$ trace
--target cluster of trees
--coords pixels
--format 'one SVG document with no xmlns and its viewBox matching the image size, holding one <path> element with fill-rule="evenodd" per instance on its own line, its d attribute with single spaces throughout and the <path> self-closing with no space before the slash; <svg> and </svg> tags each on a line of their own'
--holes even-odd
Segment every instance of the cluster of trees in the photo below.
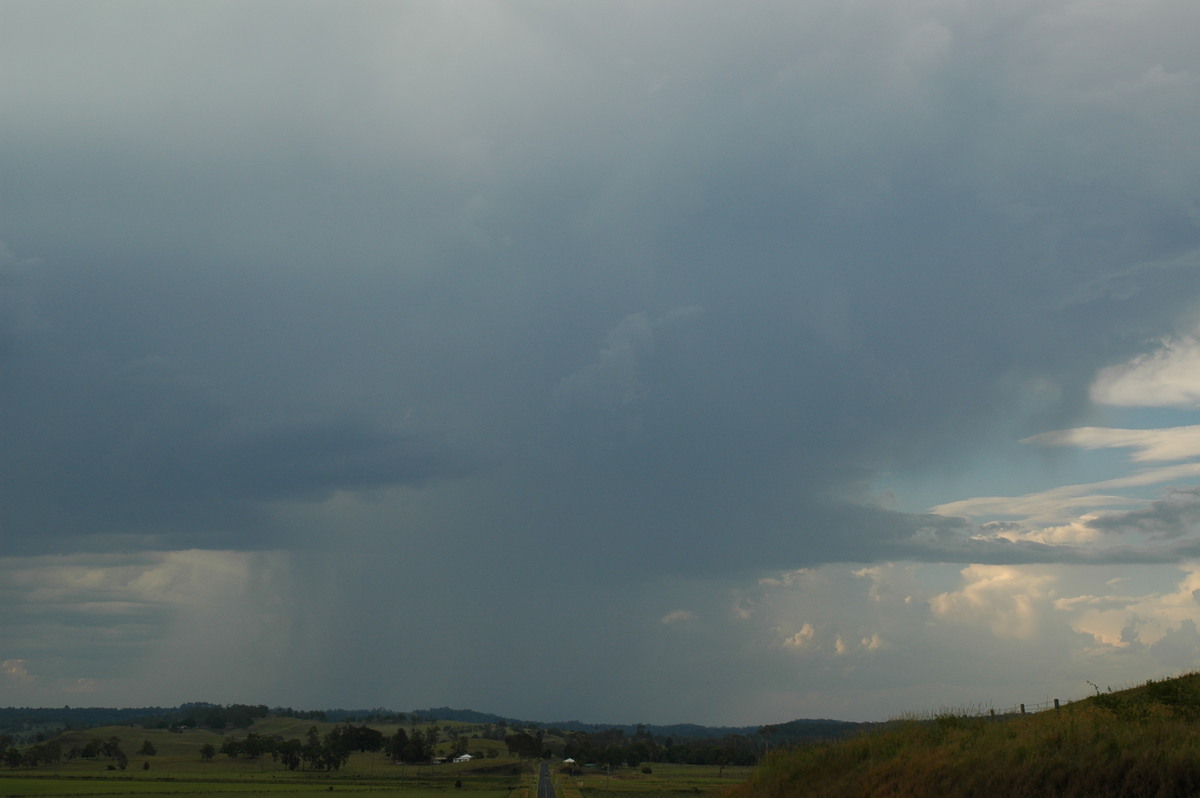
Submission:
<svg viewBox="0 0 1200 798">
<path fill-rule="evenodd" d="M 423 734 L 418 731 L 409 736 L 401 728 L 389 739 L 380 731 L 364 725 L 342 724 L 321 735 L 315 725 L 309 729 L 304 740 L 295 738 L 288 740 L 251 733 L 242 738 L 225 738 L 218 750 L 208 743 L 201 751 L 202 759 L 209 760 L 219 753 L 235 758 L 242 756 L 253 759 L 269 754 L 274 761 L 279 761 L 290 770 L 296 770 L 303 764 L 307 769 L 337 771 L 348 761 L 351 752 L 355 750 L 365 752 L 384 751 L 395 760 L 419 762 L 428 761 L 433 755 L 433 747 L 437 742 L 437 733 Z"/>
<path fill-rule="evenodd" d="M 337 770 L 351 751 L 381 752 L 395 762 L 426 763 L 433 760 L 444 731 L 453 756 L 468 752 L 470 737 L 455 727 L 438 728 L 434 725 L 423 730 L 398 728 L 390 737 L 364 724 L 357 726 L 347 723 L 335 727 L 323 736 L 312 726 L 305 741 L 266 737 L 251 732 L 243 738 L 226 738 L 218 749 L 208 746 L 202 750 L 202 758 L 211 759 L 218 752 L 232 757 L 245 756 L 253 759 L 267 754 L 294 770 L 301 765 L 318 770 Z M 494 748 L 482 755 L 497 756 Z"/>
<path fill-rule="evenodd" d="M 252 732 L 241 738 L 230 737 L 223 740 L 219 748 L 206 744 L 201 751 L 202 759 L 211 760 L 218 752 L 233 758 L 241 757 L 254 758 L 269 755 L 275 761 L 280 761 L 290 770 L 296 770 L 302 765 L 308 769 L 336 771 L 344 765 L 352 751 L 371 752 L 382 752 L 395 762 L 426 763 L 434 759 L 436 747 L 441 740 L 440 730 L 436 727 L 408 732 L 401 728 L 388 738 L 379 730 L 364 725 L 356 726 L 348 723 L 334 727 L 322 736 L 315 726 L 310 728 L 304 740 L 263 736 Z M 450 735 L 454 754 L 465 753 L 468 746 L 468 738 L 455 732 Z"/>
<path fill-rule="evenodd" d="M 233 704 L 223 706 L 198 702 L 179 706 L 178 712 L 165 714 L 157 719 L 153 726 L 159 728 L 181 728 L 185 727 L 218 729 L 233 728 L 248 728 L 256 719 L 267 717 L 270 711 L 266 705 L 255 705 Z"/>
<path fill-rule="evenodd" d="M 106 739 L 98 737 L 93 738 L 81 747 L 76 744 L 64 752 L 60 740 L 52 740 L 35 744 L 22 751 L 12 746 L 12 738 L 7 735 L 0 735 L 0 749 L 4 749 L 4 763 L 12 768 L 23 767 L 36 767 L 40 765 L 58 763 L 64 756 L 69 760 L 77 758 L 92 759 L 100 758 L 111 760 L 110 768 L 124 770 L 128 765 L 128 757 L 120 747 L 120 738 L 113 736 Z M 152 743 L 146 740 L 140 752 L 145 755 L 153 755 L 156 751 Z"/>
<path fill-rule="evenodd" d="M 524 758 L 545 758 L 551 756 L 552 752 L 545 744 L 544 730 L 535 729 L 532 734 L 528 731 L 522 730 L 504 737 L 505 744 L 510 754 Z"/>
<path fill-rule="evenodd" d="M 541 749 L 538 756 L 555 755 L 572 759 L 579 763 L 589 763 L 616 768 L 622 766 L 637 767 L 643 763 L 656 762 L 715 765 L 755 765 L 762 748 L 760 741 L 749 735 L 727 734 L 717 738 L 683 740 L 677 742 L 670 737 L 660 738 L 651 734 L 640 725 L 632 737 L 626 737 L 622 729 L 614 728 L 593 732 L 575 731 L 567 732 L 560 751 L 557 744 L 540 747 L 541 734 L 530 735 L 526 733 L 514 735 L 518 748 L 510 747 L 510 751 L 522 756 L 533 756 L 532 751 Z"/>
<path fill-rule="evenodd" d="M 394 762 L 425 763 L 431 761 L 435 755 L 435 748 L 440 739 L 440 735 L 436 727 L 431 727 L 425 732 L 416 729 L 407 734 L 403 728 L 399 728 L 392 736 L 388 738 L 384 747 L 385 752 Z"/>
<path fill-rule="evenodd" d="M 0 753 L 2 753 L 4 764 L 11 768 L 24 767 L 35 767 L 42 764 L 51 764 L 59 762 L 63 754 L 61 745 L 58 741 L 40 742 L 22 751 L 14 747 L 15 739 L 10 735 L 0 735 Z"/>
<path fill-rule="evenodd" d="M 290 707 L 277 707 L 270 709 L 270 714 L 277 717 L 289 717 L 304 720 L 324 722 L 327 720 L 327 712 L 323 710 L 296 710 Z"/>
<path fill-rule="evenodd" d="M 113 736 L 106 739 L 94 737 L 80 749 L 73 747 L 68 752 L 68 758 L 72 758 L 76 755 L 82 758 L 89 759 L 100 757 L 107 759 L 114 760 L 116 767 L 124 771 L 128 764 L 128 758 L 120 746 L 120 738 Z"/>
<path fill-rule="evenodd" d="M 39 743 L 22 751 L 10 745 L 5 747 L 4 754 L 4 763 L 11 768 L 24 767 L 36 767 L 42 764 L 53 764 L 59 762 L 62 756 L 61 746 L 56 742 L 50 743 Z"/>
<path fill-rule="evenodd" d="M 208 743 L 201 750 L 202 760 L 211 760 L 218 751 L 232 758 L 242 757 L 255 758 L 270 754 L 273 761 L 279 761 L 290 770 L 297 770 L 302 764 L 312 770 L 338 771 L 348 760 L 355 740 L 354 732 L 346 730 L 350 727 L 336 727 L 323 736 L 315 726 L 309 729 L 303 742 L 296 738 L 286 740 L 276 737 L 268 737 L 251 732 L 243 738 L 225 738 L 218 750 Z"/>
</svg>

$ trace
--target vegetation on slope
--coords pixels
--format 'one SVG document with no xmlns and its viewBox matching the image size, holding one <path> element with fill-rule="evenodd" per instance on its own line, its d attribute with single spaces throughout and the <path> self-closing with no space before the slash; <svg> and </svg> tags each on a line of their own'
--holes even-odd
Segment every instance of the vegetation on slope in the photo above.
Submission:
<svg viewBox="0 0 1200 798">
<path fill-rule="evenodd" d="M 1032 715 L 994 719 L 947 713 L 923 720 L 894 721 L 871 733 L 841 742 L 808 746 L 779 752 L 767 757 L 752 779 L 730 793 L 730 798 L 770 798 L 788 796 L 1027 796 L 1190 796 L 1200 792 L 1200 676 L 1194 673 L 1117 692 L 1098 690 L 1093 697 Z"/>
</svg>

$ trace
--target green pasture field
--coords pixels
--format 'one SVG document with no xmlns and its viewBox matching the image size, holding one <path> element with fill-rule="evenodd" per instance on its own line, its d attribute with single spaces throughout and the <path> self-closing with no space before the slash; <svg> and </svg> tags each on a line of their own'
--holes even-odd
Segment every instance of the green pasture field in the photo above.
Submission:
<svg viewBox="0 0 1200 798">
<path fill-rule="evenodd" d="M 379 796 L 401 796 L 405 798 L 446 798 L 448 787 L 429 789 L 372 785 L 338 785 L 331 789 L 329 785 L 268 784 L 216 784 L 209 782 L 183 782 L 175 783 L 129 782 L 123 783 L 114 781 L 98 784 L 79 784 L 76 780 L 0 778 L 0 788 L 6 798 L 20 798 L 24 796 L 101 796 L 105 798 L 132 796 L 139 798 L 166 798 L 170 796 L 212 794 L 227 796 L 246 795 L 265 795 L 274 798 L 289 798 L 296 796 L 326 795 L 330 793 L 368 793 Z M 470 798 L 509 798 L 510 790 L 496 791 L 471 791 Z"/>
<path fill-rule="evenodd" d="M 488 760 L 482 763 L 434 765 L 395 765 L 378 755 L 354 753 L 346 767 L 337 772 L 285 771 L 266 758 L 264 762 L 232 760 L 220 755 L 210 763 L 187 762 L 179 757 L 131 757 L 127 771 L 107 771 L 104 762 L 89 762 L 82 768 L 75 762 L 52 768 L 22 769 L 0 772 L 0 796 L 11 798 L 18 796 L 132 796 L 151 798 L 209 793 L 223 795 L 308 796 L 332 791 L 402 796 L 406 798 L 447 798 L 447 794 L 464 794 L 464 798 L 528 798 L 534 794 L 533 768 L 516 760 Z M 718 767 L 653 763 L 651 775 L 626 767 L 607 774 L 601 769 L 587 768 L 578 776 L 557 772 L 557 766 L 551 765 L 560 798 L 662 798 L 709 795 L 748 780 L 753 767 L 725 767 L 723 775 Z M 150 771 L 141 770 L 141 762 L 148 760 L 152 762 Z"/>
<path fill-rule="evenodd" d="M 209 731 L 197 730 L 180 734 L 158 729 L 147 729 L 125 726 L 110 726 L 66 731 L 54 739 L 60 742 L 63 752 L 76 745 L 81 748 L 94 738 L 107 739 L 115 736 L 121 740 L 121 748 L 130 758 L 131 766 L 135 758 L 140 769 L 143 758 L 153 760 L 189 757 L 200 763 L 200 751 L 206 743 L 218 748 L 223 738 L 220 734 Z M 143 757 L 136 753 L 141 747 L 144 740 L 149 740 L 157 748 L 157 757 Z M 103 760 L 75 760 L 75 764 L 93 769 L 98 765 L 102 769 L 106 766 Z M 68 766 L 64 764 L 57 767 Z"/>
<path fill-rule="evenodd" d="M 309 796 L 329 792 L 368 792 L 412 798 L 447 798 L 447 793 L 464 793 L 466 798 L 531 798 L 535 793 L 535 764 L 510 758 L 503 743 L 469 736 L 468 751 L 497 750 L 499 755 L 466 763 L 430 765 L 395 764 L 383 753 L 355 752 L 338 772 L 290 771 L 269 756 L 253 759 L 217 754 L 211 761 L 202 761 L 201 750 L 206 743 L 219 748 L 224 737 L 243 738 L 248 733 L 302 739 L 314 725 L 322 735 L 337 724 L 283 718 L 264 718 L 247 729 L 222 734 L 205 730 L 189 730 L 182 733 L 117 725 L 63 733 L 58 739 L 65 750 L 97 738 L 118 737 L 129 760 L 125 771 L 109 770 L 110 760 L 77 758 L 35 768 L 0 768 L 0 798 L 15 796 L 163 796 L 209 794 L 231 795 Z M 584 768 L 578 776 L 561 772 L 557 762 L 550 766 L 560 798 L 663 798 L 711 794 L 749 779 L 752 768 L 696 766 L 652 763 L 650 775 L 638 769 L 620 768 L 609 774 L 598 768 Z M 158 751 L 152 757 L 137 753 L 148 739 Z M 390 737 L 397 724 L 368 724 Z M 437 747 L 444 754 L 450 747 L 445 739 Z M 470 734 L 470 724 L 463 724 L 463 734 Z M 427 729 L 429 724 L 417 723 L 416 729 Z"/>
<path fill-rule="evenodd" d="M 337 772 L 290 770 L 267 756 L 254 759 L 229 757 L 219 753 L 209 762 L 202 761 L 200 750 L 207 742 L 219 748 L 223 735 L 208 731 L 190 730 L 182 733 L 132 727 L 102 727 L 64 733 L 59 739 L 65 750 L 97 738 L 118 737 L 128 757 L 127 770 L 107 770 L 111 762 L 102 758 L 65 760 L 53 765 L 34 768 L 0 768 L 0 797 L 46 795 L 71 796 L 158 796 L 200 794 L 289 796 L 331 792 L 369 792 L 415 798 L 445 797 L 448 791 L 468 794 L 470 798 L 521 798 L 530 792 L 534 774 L 530 765 L 508 757 L 437 765 L 396 765 L 383 753 L 353 752 L 345 766 Z M 293 721 L 301 729 L 293 736 L 291 727 L 284 724 L 272 729 L 267 723 L 228 736 L 243 738 L 247 731 L 302 737 L 313 724 L 322 731 L 335 725 Z M 137 753 L 148 739 L 158 751 L 151 757 Z"/>
<path fill-rule="evenodd" d="M 709 795 L 748 780 L 755 769 L 751 766 L 741 767 L 726 766 L 723 771 L 717 766 L 688 765 L 665 763 L 648 763 L 653 773 L 645 774 L 638 769 L 620 768 L 608 775 L 602 768 L 586 768 L 578 775 L 556 772 L 555 779 L 560 798 L 603 798 L 606 794 L 618 798 L 668 798 L 672 796 L 687 796 Z M 559 770 L 552 765 L 552 771 Z"/>
<path fill-rule="evenodd" d="M 70 778 L 25 778 L 0 776 L 0 788 L 6 798 L 21 796 L 137 796 L 144 798 L 159 796 L 210 794 L 233 795 L 268 795 L 275 796 L 308 795 L 329 792 L 329 785 L 308 784 L 225 782 L 174 780 L 152 780 L 133 778 L 90 779 Z M 387 788 L 351 785 L 346 787 L 338 785 L 337 792 L 359 792 L 371 790 L 388 794 Z M 404 796 L 432 795 L 434 791 L 418 792 L 404 790 Z M 498 797 L 507 793 L 495 793 Z"/>
<path fill-rule="evenodd" d="M 509 798 L 527 793 L 532 779 L 524 774 L 520 777 L 470 773 L 447 766 L 435 766 L 422 773 L 412 772 L 372 777 L 345 773 L 269 772 L 256 778 L 225 773 L 176 772 L 156 775 L 151 771 L 98 772 L 88 775 L 22 770 L 0 773 L 0 795 L 10 798 L 17 796 L 155 796 L 208 794 L 285 796 L 335 792 L 369 793 L 417 798 L 446 797 L 448 792 L 464 794 L 474 798 Z M 455 788 L 456 781 L 461 781 L 463 787 Z"/>
</svg>

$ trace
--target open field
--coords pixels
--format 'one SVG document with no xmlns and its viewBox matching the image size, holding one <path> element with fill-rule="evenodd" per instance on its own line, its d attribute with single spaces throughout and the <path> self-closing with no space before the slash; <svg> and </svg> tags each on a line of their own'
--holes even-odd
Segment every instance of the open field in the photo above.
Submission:
<svg viewBox="0 0 1200 798">
<path fill-rule="evenodd" d="M 394 765 L 379 754 L 354 753 L 346 767 L 335 773 L 304 771 L 289 772 L 267 758 L 262 761 L 232 760 L 220 755 L 210 763 L 199 763 L 197 755 L 131 756 L 127 771 L 107 771 L 105 762 L 72 762 L 52 767 L 0 771 L 0 795 L 10 798 L 17 796 L 138 796 L 142 798 L 204 794 L 235 795 L 306 796 L 330 792 L 404 796 L 408 798 L 446 798 L 447 793 L 463 794 L 471 798 L 532 798 L 534 791 L 533 767 L 512 758 L 457 765 Z M 704 796 L 746 781 L 754 768 L 726 766 L 723 775 L 717 767 L 653 763 L 651 775 L 625 767 L 609 773 L 590 767 L 577 776 L 554 772 L 559 798 L 669 798 L 673 796 Z M 151 770 L 142 770 L 142 762 L 151 761 Z M 159 744 L 148 732 L 147 738 Z"/>
<path fill-rule="evenodd" d="M 6 798 L 21 796 L 138 796 L 142 798 L 155 798 L 162 796 L 213 794 L 224 795 L 267 795 L 280 797 L 326 794 L 331 790 L 330 785 L 258 782 L 214 782 L 210 781 L 128 779 L 0 778 L 0 789 Z M 387 787 L 372 785 L 339 785 L 335 788 L 337 792 L 370 792 L 377 795 L 403 795 L 412 798 L 423 798 L 445 794 L 445 788 L 425 790 Z M 479 792 L 471 793 L 479 798 L 508 796 L 508 791 Z"/>
<path fill-rule="evenodd" d="M 531 765 L 506 757 L 459 764 L 423 765 L 396 765 L 381 753 L 353 752 L 345 766 L 335 772 L 303 770 L 290 771 L 269 756 L 233 759 L 221 754 L 206 763 L 199 754 L 206 742 L 219 747 L 223 735 L 198 729 L 176 734 L 165 730 L 113 726 L 66 732 L 59 738 L 64 749 L 83 745 L 94 738 L 118 737 L 129 761 L 126 770 L 108 770 L 112 762 L 102 758 L 73 760 L 31 768 L 0 768 L 0 796 L 39 795 L 82 796 L 160 796 L 211 793 L 226 795 L 310 795 L 320 792 L 366 792 L 423 798 L 452 791 L 470 794 L 474 798 L 525 798 L 533 781 Z M 314 724 L 321 730 L 334 725 L 270 718 L 257 727 L 228 735 L 244 738 L 246 731 L 301 736 Z M 158 751 L 149 757 L 136 753 L 148 739 Z"/>
<path fill-rule="evenodd" d="M 475 798 L 514 798 L 527 795 L 532 780 L 525 772 L 518 776 L 504 774 L 472 773 L 453 766 L 439 766 L 432 768 L 404 768 L 374 776 L 349 773 L 267 772 L 260 774 L 234 773 L 227 769 L 204 772 L 183 770 L 167 773 L 133 769 L 122 772 L 67 773 L 62 770 L 35 772 L 19 770 L 0 774 L 0 794 L 10 798 L 23 795 L 96 796 L 157 796 L 197 794 L 248 795 L 263 794 L 281 796 L 336 792 L 365 792 L 421 798 L 435 795 L 444 796 L 449 791 L 467 794 Z"/>
<path fill-rule="evenodd" d="M 610 774 L 599 768 L 584 768 L 582 774 L 574 776 L 557 772 L 554 777 L 559 798 L 602 798 L 607 795 L 617 798 L 668 798 L 672 796 L 693 796 L 708 795 L 745 782 L 754 771 L 754 767 L 738 767 L 728 766 L 723 769 L 713 766 L 649 763 L 652 773 L 646 774 L 637 769 L 620 768 Z"/>
<path fill-rule="evenodd" d="M 353 752 L 340 771 L 290 770 L 269 755 L 232 757 L 219 753 L 207 762 L 200 755 L 205 744 L 219 749 L 224 738 L 244 739 L 250 732 L 263 737 L 304 738 L 313 726 L 323 735 L 337 724 L 283 717 L 262 718 L 248 728 L 221 733 L 196 728 L 178 732 L 129 726 L 107 726 L 64 732 L 55 739 L 64 753 L 73 748 L 81 749 L 92 740 L 117 738 L 128 760 L 125 770 L 117 769 L 114 759 L 77 757 L 35 767 L 0 768 L 0 796 L 173 796 L 198 794 L 296 796 L 335 791 L 426 798 L 460 792 L 475 798 L 534 798 L 536 763 L 510 757 L 503 742 L 470 735 L 482 729 L 472 724 L 439 723 L 443 738 L 455 732 L 467 738 L 469 751 L 496 751 L 494 756 L 465 763 L 429 765 L 395 764 L 383 753 Z M 551 770 L 560 798 L 701 796 L 724 790 L 749 778 L 753 768 L 650 763 L 652 773 L 643 773 L 641 768 L 617 768 L 610 773 L 599 767 L 584 767 L 572 776 L 553 763 Z M 400 726 L 396 724 L 369 723 L 370 727 L 390 736 Z M 428 730 L 430 723 L 403 724 L 405 731 Z M 156 749 L 154 756 L 139 753 L 146 741 Z M 448 753 L 450 742 L 444 738 L 438 747 L 440 754 Z"/>
</svg>

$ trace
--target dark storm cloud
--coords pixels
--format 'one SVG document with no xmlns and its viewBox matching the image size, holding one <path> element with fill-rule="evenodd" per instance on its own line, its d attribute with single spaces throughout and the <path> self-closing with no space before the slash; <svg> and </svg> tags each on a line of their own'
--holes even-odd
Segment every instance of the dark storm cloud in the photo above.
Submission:
<svg viewBox="0 0 1200 798">
<path fill-rule="evenodd" d="M 1029 540 L 1012 541 L 1002 538 L 981 539 L 970 537 L 954 538 L 932 541 L 919 537 L 879 548 L 890 559 L 938 563 L 1001 565 L 1057 564 L 1064 565 L 1178 564 L 1195 557 L 1200 548 L 1194 540 L 1177 544 L 1152 546 L 1136 545 L 1089 546 L 1065 544 L 1048 544 Z"/>
<path fill-rule="evenodd" d="M 1200 487 L 1168 488 L 1164 498 L 1150 502 L 1144 507 L 1130 511 L 1109 513 L 1087 520 L 1087 526 L 1098 531 L 1110 533 L 1141 533 L 1153 540 L 1168 541 L 1186 537 L 1194 537 L 1200 529 Z"/>
<path fill-rule="evenodd" d="M 1188 332 L 1199 289 L 1196 3 L 864 3 L 353 3 L 255 2 L 66 4 L 12 0 L 0 15 L 0 301 L 0 535 L 9 558 L 0 577 L 9 689 L 64 704 L 60 683 L 125 690 L 129 701 L 181 701 L 180 680 L 218 700 L 328 705 L 463 703 L 526 717 L 742 717 L 747 696 L 771 711 L 822 668 L 825 689 L 865 694 L 850 670 L 895 684 L 943 678 L 1009 624 L 1004 606 L 1052 609 L 1040 575 L 971 564 L 1180 562 L 1194 547 L 1182 504 L 1123 519 L 1153 539 L 1105 548 L 1006 541 L 964 519 L 901 512 L 875 495 L 881 474 L 929 480 L 985 461 L 993 445 L 1076 424 L 1098 368 L 1127 360 L 1162 335 Z M 894 567 L 897 628 L 847 568 L 832 594 L 822 584 L 842 562 L 922 561 L 965 581 L 945 638 L 932 631 L 928 594 Z M 81 628 L 98 579 L 128 608 L 85 638 L 131 641 L 98 664 L 57 630 Z M 814 584 L 788 603 L 789 578 L 731 610 L 731 590 L 803 566 Z"/>
<path fill-rule="evenodd" d="M 1153 78 L 1156 62 L 1173 76 L 1192 58 L 1173 25 L 1141 21 L 1166 38 L 1112 60 L 1087 52 L 1065 66 L 1039 36 L 1052 19 L 999 11 L 985 22 L 898 6 L 880 18 L 834 6 L 770 6 L 743 19 L 717 5 L 632 11 L 591 5 L 567 14 L 529 5 L 458 10 L 361 6 L 329 28 L 320 6 L 197 6 L 173 15 L 121 14 L 102 32 L 19 5 L 12 30 L 57 31 L 58 49 L 17 51 L 46 69 L 44 99 L 7 90 L 18 116 L 9 125 L 0 234 L 18 254 L 47 264 L 35 300 L 47 328 L 12 355 L 4 377 L 5 510 L 36 547 L 43 527 L 67 532 L 240 528 L 249 547 L 270 505 L 449 479 L 482 462 L 493 481 L 454 515 L 464 540 L 475 526 L 523 551 L 566 533 L 613 551 L 645 547 L 647 569 L 743 568 L 897 556 L 928 519 L 876 512 L 867 501 L 874 476 L 971 455 L 1003 425 L 1023 429 L 1080 412 L 1093 373 L 1169 327 L 1200 289 L 1193 251 L 1200 239 L 1174 188 L 1154 176 L 1171 161 L 1167 145 L 1188 117 L 1149 124 L 1138 112 L 1181 89 Z M 1122 143 L 1141 135 L 1152 149 L 1134 158 Z M 441 511 L 462 497 L 420 499 Z"/>
<path fill-rule="evenodd" d="M 428 436 L 398 431 L 375 420 L 337 412 L 257 418 L 224 402 L 210 381 L 182 374 L 167 358 L 153 357 L 114 363 L 93 348 L 96 340 L 69 339 L 80 351 L 60 352 L 54 344 L 18 347 L 5 365 L 4 414 L 0 427 L 6 455 L 0 462 L 0 502 L 4 507 L 11 551 L 63 550 L 141 535 L 161 546 L 278 546 L 277 532 L 260 510 L 267 504 L 287 501 L 316 502 L 338 491 L 360 491 L 422 483 L 462 472 L 467 464 L 444 444 Z"/>
</svg>

